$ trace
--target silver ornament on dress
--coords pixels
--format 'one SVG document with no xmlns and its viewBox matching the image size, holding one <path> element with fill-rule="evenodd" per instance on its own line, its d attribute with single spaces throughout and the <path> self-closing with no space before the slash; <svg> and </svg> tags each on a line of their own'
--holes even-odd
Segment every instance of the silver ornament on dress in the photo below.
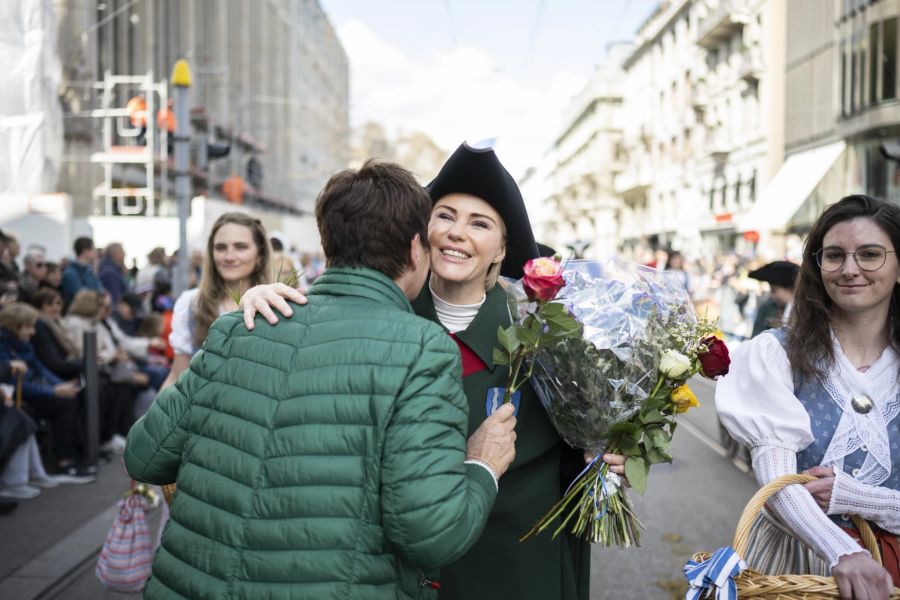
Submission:
<svg viewBox="0 0 900 600">
<path fill-rule="evenodd" d="M 863 414 L 867 414 L 873 409 L 874 405 L 873 401 L 868 396 L 861 394 L 853 395 L 851 399 L 851 406 L 856 413 Z"/>
</svg>

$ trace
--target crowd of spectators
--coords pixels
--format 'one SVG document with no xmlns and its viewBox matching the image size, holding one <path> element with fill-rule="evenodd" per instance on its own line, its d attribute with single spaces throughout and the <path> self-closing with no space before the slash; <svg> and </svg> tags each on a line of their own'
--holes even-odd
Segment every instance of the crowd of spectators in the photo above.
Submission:
<svg viewBox="0 0 900 600">
<path fill-rule="evenodd" d="M 153 250 L 145 269 L 126 268 L 125 251 L 121 243 L 110 243 L 100 252 L 89 237 L 75 239 L 72 258 L 56 263 L 48 261 L 46 250 L 38 245 L 29 245 L 20 259 L 20 242 L 8 232 L 0 232 L 0 513 L 11 511 L 18 501 L 37 496 L 44 489 L 66 484 L 83 484 L 95 481 L 98 466 L 85 461 L 87 443 L 85 421 L 86 407 L 84 333 L 95 334 L 99 380 L 98 396 L 100 461 L 108 461 L 124 450 L 125 437 L 132 424 L 149 406 L 169 372 L 172 351 L 163 337 L 164 322 L 171 311 L 171 259 L 161 247 Z"/>
<path fill-rule="evenodd" d="M 87 484 L 96 480 L 98 466 L 85 461 L 87 444 L 85 420 L 86 408 L 84 337 L 89 332 L 96 335 L 99 388 L 98 392 L 100 461 L 108 461 L 123 452 L 128 429 L 149 407 L 169 375 L 175 353 L 168 342 L 175 300 L 171 282 L 176 255 L 168 255 L 162 246 L 152 249 L 143 268 L 127 267 L 125 246 L 113 242 L 98 250 L 91 238 L 81 236 L 74 241 L 72 257 L 49 262 L 46 249 L 36 244 L 26 246 L 23 256 L 18 239 L 8 231 L 0 231 L 0 514 L 12 511 L 18 502 L 40 495 L 41 490 L 67 484 Z M 305 287 L 324 269 L 321 256 L 289 254 L 284 236 L 274 231 L 269 240 L 273 253 L 273 275 L 279 280 Z M 201 280 L 205 253 L 196 249 L 189 258 L 189 287 L 194 288 Z"/>
</svg>

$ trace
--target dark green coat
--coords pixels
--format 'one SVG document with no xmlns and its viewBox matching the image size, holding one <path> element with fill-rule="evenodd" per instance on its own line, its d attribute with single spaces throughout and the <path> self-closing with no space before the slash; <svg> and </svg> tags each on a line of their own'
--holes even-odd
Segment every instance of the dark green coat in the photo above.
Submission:
<svg viewBox="0 0 900 600">
<path fill-rule="evenodd" d="M 434 589 L 421 585 L 423 573 L 453 562 L 475 542 L 483 528 L 496 495 L 495 481 L 483 467 L 465 464 L 468 409 L 461 387 L 459 350 L 440 327 L 416 316 L 400 289 L 387 277 L 366 269 L 329 269 L 311 288 L 308 306 L 274 328 L 258 317 L 255 330 L 248 333 L 238 312 L 216 320 L 202 349 L 175 385 L 162 392 L 145 416 L 130 430 L 125 456 L 127 470 L 134 479 L 157 484 L 177 480 L 178 490 L 146 590 L 146 598 L 389 600 L 434 597 Z"/>
<path fill-rule="evenodd" d="M 441 588 L 439 594 L 440 600 L 494 600 L 498 599 L 535 600 L 587 600 L 589 593 L 590 547 L 561 535 L 555 542 L 547 532 L 524 543 L 517 541 L 561 496 L 561 483 L 567 485 L 584 465 L 582 453 L 569 448 L 554 429 L 531 386 L 526 384 L 520 404 L 517 426 L 516 460 L 500 481 L 500 490 L 482 536 L 466 555 L 440 572 Z M 492 354 L 497 342 L 497 328 L 511 323 L 505 293 L 499 284 L 487 293 L 485 301 L 474 320 L 465 331 L 458 332 L 456 336 L 489 367 L 464 377 L 463 384 L 469 404 L 469 433 L 474 432 L 486 417 L 486 400 L 489 387 L 505 387 L 508 371 L 506 367 L 493 365 Z M 412 305 L 418 314 L 439 323 L 427 285 Z"/>
</svg>

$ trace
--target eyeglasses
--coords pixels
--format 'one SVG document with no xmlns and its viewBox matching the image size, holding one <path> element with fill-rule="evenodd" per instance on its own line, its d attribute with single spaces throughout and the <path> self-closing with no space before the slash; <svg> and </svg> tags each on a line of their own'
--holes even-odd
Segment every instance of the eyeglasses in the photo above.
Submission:
<svg viewBox="0 0 900 600">
<path fill-rule="evenodd" d="M 847 255 L 853 255 L 855 262 L 862 271 L 876 271 L 885 265 L 887 254 L 896 252 L 875 244 L 859 246 L 854 252 L 845 252 L 842 248 L 831 247 L 821 248 L 815 254 L 816 261 L 821 270 L 825 272 L 833 272 L 839 270 L 843 265 Z"/>
</svg>

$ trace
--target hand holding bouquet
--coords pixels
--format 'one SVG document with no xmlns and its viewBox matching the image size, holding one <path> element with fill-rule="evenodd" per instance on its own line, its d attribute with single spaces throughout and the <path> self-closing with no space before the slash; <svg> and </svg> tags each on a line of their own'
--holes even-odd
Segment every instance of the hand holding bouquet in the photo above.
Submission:
<svg viewBox="0 0 900 600">
<path fill-rule="evenodd" d="M 726 346 L 713 336 L 713 324 L 697 319 L 688 295 L 676 277 L 614 259 L 602 264 L 591 261 L 570 261 L 565 273 L 565 284 L 556 297 L 541 296 L 523 280 L 524 293 L 513 288 L 511 301 L 518 324 L 512 327 L 518 340 L 522 328 L 535 329 L 529 318 L 536 320 L 547 337 L 518 347 L 519 355 L 511 361 L 510 380 L 521 386 L 517 373 L 525 363 L 539 397 L 557 431 L 573 447 L 587 450 L 597 456 L 571 484 L 563 497 L 521 540 L 537 535 L 559 519 L 554 536 L 566 529 L 592 543 L 627 546 L 639 544 L 639 523 L 628 502 L 620 480 L 599 457 L 606 453 L 626 455 L 625 473 L 632 486 L 643 494 L 650 465 L 673 460 L 668 448 L 676 425 L 676 415 L 699 403 L 685 382 L 698 371 L 711 378 L 727 372 L 728 359 Z M 564 316 L 565 324 L 554 323 L 542 315 Z"/>
</svg>

